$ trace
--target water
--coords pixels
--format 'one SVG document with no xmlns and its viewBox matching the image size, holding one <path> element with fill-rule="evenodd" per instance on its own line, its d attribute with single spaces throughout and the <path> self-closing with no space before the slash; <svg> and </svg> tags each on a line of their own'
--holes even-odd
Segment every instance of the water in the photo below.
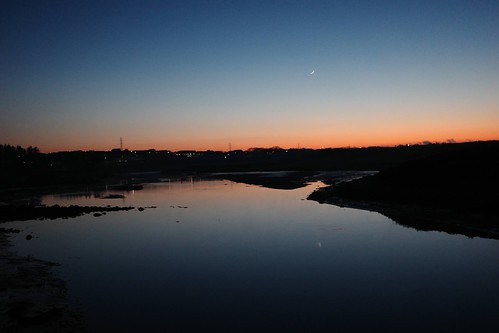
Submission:
<svg viewBox="0 0 499 333">
<path fill-rule="evenodd" d="M 42 203 L 53 204 L 158 206 L 144 211 L 112 212 L 97 218 L 89 215 L 67 220 L 13 222 L 4 226 L 22 228 L 23 232 L 12 239 L 18 253 L 61 263 L 59 273 L 68 283 L 70 303 L 82 313 L 91 332 L 121 331 L 126 332 L 224 331 L 229 332 L 308 331 L 449 331 L 484 331 L 494 328 L 499 311 L 499 241 L 435 232 L 423 232 L 401 226 L 377 213 L 320 204 L 304 199 L 318 184 L 296 190 L 275 190 L 224 181 L 151 183 L 142 190 L 128 193 L 125 199 L 101 199 L 90 196 L 43 196 Z M 24 239 L 29 232 L 36 236 L 31 242 Z"/>
</svg>

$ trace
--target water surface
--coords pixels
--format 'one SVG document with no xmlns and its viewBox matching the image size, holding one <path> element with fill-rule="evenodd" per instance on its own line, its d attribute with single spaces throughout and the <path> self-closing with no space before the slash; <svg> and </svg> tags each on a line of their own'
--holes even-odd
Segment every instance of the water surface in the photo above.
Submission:
<svg viewBox="0 0 499 333">
<path fill-rule="evenodd" d="M 68 282 L 70 302 L 82 313 L 90 331 L 153 332 L 180 331 L 300 331 L 457 331 L 484 330 L 495 327 L 499 306 L 499 241 L 433 232 L 423 232 L 401 226 L 377 213 L 320 204 L 304 199 L 318 184 L 295 190 L 277 190 L 217 180 L 157 183 L 146 185 L 142 191 L 127 192 L 125 199 L 102 199 L 87 195 L 53 195 L 40 198 L 46 204 L 157 206 L 143 211 L 115 212 L 99 217 L 87 215 L 67 220 L 12 222 L 5 226 L 23 228 L 23 233 L 13 237 L 17 253 L 62 263 L 58 274 Z M 36 236 L 31 242 L 24 239 L 29 232 Z"/>
</svg>

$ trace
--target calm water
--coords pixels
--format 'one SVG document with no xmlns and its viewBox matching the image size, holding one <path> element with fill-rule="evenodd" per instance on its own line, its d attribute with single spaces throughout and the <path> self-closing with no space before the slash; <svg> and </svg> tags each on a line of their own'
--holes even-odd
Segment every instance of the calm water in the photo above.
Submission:
<svg viewBox="0 0 499 333">
<path fill-rule="evenodd" d="M 53 204 L 158 206 L 144 211 L 114 212 L 98 218 L 89 215 L 67 220 L 15 222 L 7 224 L 24 230 L 13 239 L 17 253 L 62 263 L 59 273 L 68 283 L 70 302 L 82 312 L 90 331 L 152 332 L 187 331 L 304 331 L 449 331 L 494 331 L 499 317 L 499 241 L 420 231 L 400 226 L 380 214 L 319 204 L 304 199 L 318 184 L 296 190 L 275 190 L 224 181 L 150 183 L 143 190 L 129 193 L 125 199 L 101 199 L 90 196 L 44 196 L 42 203 Z M 26 233 L 33 233 L 34 239 L 26 242 Z"/>
</svg>

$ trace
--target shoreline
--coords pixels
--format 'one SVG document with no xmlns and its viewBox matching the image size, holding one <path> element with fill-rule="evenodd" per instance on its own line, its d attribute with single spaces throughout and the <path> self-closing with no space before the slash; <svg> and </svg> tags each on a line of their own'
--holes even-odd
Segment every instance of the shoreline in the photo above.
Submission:
<svg viewBox="0 0 499 333">
<path fill-rule="evenodd" d="M 69 307 L 66 296 L 67 291 L 65 282 L 57 276 L 54 270 L 59 264 L 30 257 L 21 257 L 11 250 L 10 234 L 18 231 L 14 229 L 0 228 L 0 277 L 1 281 L 0 296 L 0 330 L 4 332 L 41 332 L 45 331 L 56 332 L 85 332 L 80 314 Z"/>
<path fill-rule="evenodd" d="M 473 211 L 458 211 L 447 208 L 439 208 L 421 205 L 401 204 L 371 200 L 356 200 L 344 199 L 337 195 L 326 195 L 319 192 L 328 191 L 329 187 L 324 187 L 311 193 L 306 199 L 315 201 L 321 204 L 329 204 L 344 208 L 358 209 L 382 214 L 396 223 L 402 226 L 412 228 L 418 231 L 433 231 L 444 232 L 454 235 L 463 235 L 470 238 L 478 237 L 492 239 L 499 239 L 499 227 L 487 226 L 482 223 L 476 223 L 477 220 L 488 220 L 497 218 L 489 214 Z"/>
<path fill-rule="evenodd" d="M 497 207 L 499 196 L 497 189 L 499 185 L 499 145 L 491 144 L 474 147 L 464 147 L 458 150 L 417 159 L 391 168 L 384 169 L 375 175 L 330 186 L 316 191 L 309 195 L 309 199 L 342 206 L 378 212 L 400 224 L 420 230 L 432 230 L 463 234 L 469 237 L 479 237 L 499 239 L 499 228 Z"/>
<path fill-rule="evenodd" d="M 81 206 L 77 205 L 63 206 L 55 205 L 51 206 L 35 205 L 5 205 L 0 207 L 0 223 L 4 222 L 19 221 L 38 220 L 62 218 L 63 219 L 73 218 L 87 214 L 93 213 L 94 217 L 98 217 L 104 215 L 108 212 L 133 210 L 136 208 L 131 206 L 123 207 L 106 205 L 108 206 Z"/>
</svg>

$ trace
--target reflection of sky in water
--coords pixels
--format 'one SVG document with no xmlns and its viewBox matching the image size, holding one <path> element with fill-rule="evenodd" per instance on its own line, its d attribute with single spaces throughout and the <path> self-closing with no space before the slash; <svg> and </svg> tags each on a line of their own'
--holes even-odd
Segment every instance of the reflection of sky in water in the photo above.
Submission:
<svg viewBox="0 0 499 333">
<path fill-rule="evenodd" d="M 71 300 L 81 308 L 92 328 L 129 330 L 162 331 L 175 328 L 201 330 L 211 327 L 233 331 L 245 329 L 275 329 L 311 331 L 315 329 L 398 329 L 404 323 L 404 330 L 443 329 L 451 331 L 481 327 L 490 323 L 499 311 L 499 241 L 474 239 L 437 232 L 420 232 L 400 226 L 379 214 L 318 204 L 304 199 L 314 186 L 291 191 L 268 189 L 225 181 L 147 184 L 142 191 L 128 192 L 125 200 L 48 196 L 42 199 L 45 204 L 54 204 L 158 206 L 144 211 L 114 212 L 98 218 L 88 215 L 68 220 L 16 222 L 5 226 L 19 226 L 25 232 L 14 238 L 18 252 L 62 263 L 61 274 L 68 282 Z M 29 242 L 24 240 L 26 232 L 32 232 L 37 238 Z"/>
</svg>

